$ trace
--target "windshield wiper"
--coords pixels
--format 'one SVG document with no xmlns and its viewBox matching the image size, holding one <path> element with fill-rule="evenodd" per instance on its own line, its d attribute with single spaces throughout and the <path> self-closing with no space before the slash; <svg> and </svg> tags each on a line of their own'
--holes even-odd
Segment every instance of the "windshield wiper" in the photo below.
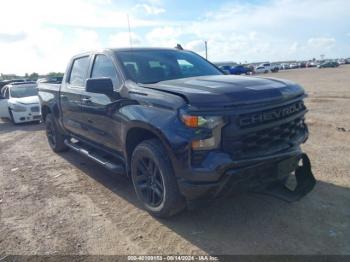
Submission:
<svg viewBox="0 0 350 262">
<path fill-rule="evenodd" d="M 162 81 L 155 81 L 153 82 L 145 82 L 141 84 L 155 84 L 160 82 Z"/>
</svg>

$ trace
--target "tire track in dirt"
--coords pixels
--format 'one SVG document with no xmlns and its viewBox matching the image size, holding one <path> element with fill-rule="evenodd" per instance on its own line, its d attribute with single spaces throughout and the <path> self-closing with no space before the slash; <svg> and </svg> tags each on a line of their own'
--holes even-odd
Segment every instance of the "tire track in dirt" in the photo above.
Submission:
<svg viewBox="0 0 350 262">
<path fill-rule="evenodd" d="M 333 95 L 325 96 L 317 96 L 311 95 L 313 96 L 310 96 L 311 101 L 313 101 L 315 99 L 330 99 L 335 100 L 339 99 L 341 100 L 345 99 L 346 100 L 350 99 L 350 97 L 344 96 L 331 96 Z"/>
<path fill-rule="evenodd" d="M 185 250 L 189 253 L 198 252 L 198 248 L 194 247 L 182 239 L 144 211 L 135 206 L 136 196 L 129 181 L 121 177 L 115 177 L 115 181 L 110 181 L 114 186 L 114 191 L 118 191 L 123 187 L 127 188 L 127 192 L 121 192 L 132 199 L 132 204 L 126 199 L 118 198 L 118 192 L 111 192 L 94 180 L 90 180 L 85 169 L 95 170 L 94 175 L 109 176 L 105 170 L 76 154 L 69 153 L 79 164 L 83 163 L 82 168 L 77 173 L 72 165 L 64 160 L 65 154 L 56 155 L 50 151 L 43 132 L 23 134 L 21 132 L 9 142 L 2 152 L 5 162 L 10 162 L 11 158 L 15 155 L 21 159 L 17 164 L 18 172 L 27 172 L 25 177 L 14 175 L 10 183 L 24 185 L 36 194 L 27 197 L 26 201 L 33 201 L 47 199 L 39 206 L 47 206 L 50 201 L 62 202 L 61 207 L 64 203 L 70 206 L 78 200 L 87 202 L 91 201 L 95 205 L 93 208 L 102 214 L 101 219 L 109 220 L 106 234 L 124 239 L 125 248 L 136 250 L 143 254 L 155 252 L 173 253 L 182 254 Z M 75 238 L 69 233 L 65 238 L 67 243 L 71 243 L 69 247 L 63 244 L 59 251 L 64 250 L 75 253 L 86 251 L 92 252 L 85 247 L 73 248 L 78 243 L 84 243 L 88 245 L 89 239 L 84 240 Z M 67 221 L 39 211 L 36 215 L 38 221 L 44 221 L 45 216 L 50 222 L 71 227 Z M 45 234 L 40 234 L 34 229 L 41 226 L 39 222 L 26 235 L 35 234 L 45 239 L 46 235 L 55 235 L 59 227 L 51 226 L 47 228 Z M 46 245 L 36 241 L 33 245 L 43 247 L 36 252 L 43 252 L 44 248 L 51 249 Z M 12 166 L 8 166 L 4 173 L 10 173 Z M 22 215 L 31 216 L 31 212 L 22 212 Z M 38 147 L 42 149 L 38 152 L 32 149 Z M 67 178 L 58 183 L 58 179 L 63 177 Z M 114 180 L 111 176 L 102 179 Z M 163 243 L 158 248 L 154 243 Z M 38 159 L 46 160 L 37 164 Z M 14 225 L 4 225 L 4 227 L 14 227 Z M 25 242 L 30 241 L 25 238 L 20 241 Z M 95 188 L 91 191 L 85 191 L 89 188 Z M 124 251 L 118 246 L 118 252 Z M 78 192 L 84 196 L 77 197 Z M 23 197 L 17 195 L 17 200 Z M 86 196 L 91 200 L 85 200 Z M 113 207 L 111 210 L 111 202 Z"/>
<path fill-rule="evenodd" d="M 121 177 L 115 178 L 116 182 L 112 182 L 115 186 L 113 190 L 112 195 L 105 192 L 107 190 L 99 185 L 93 194 L 87 193 L 92 200 L 103 212 L 111 222 L 128 240 L 141 248 L 143 254 L 161 253 L 168 254 L 170 253 L 175 254 L 192 253 L 201 254 L 205 253 L 187 241 L 183 239 L 139 207 L 138 203 L 135 203 L 136 199 L 136 196 L 129 181 Z M 98 167 L 95 167 L 96 173 L 105 172 Z M 113 180 L 113 178 L 105 176 L 105 174 L 101 174 L 107 180 Z M 123 197 L 127 199 L 116 199 L 115 194 Z M 123 188 L 127 188 L 127 193 L 119 189 Z M 158 247 L 153 244 L 155 243 L 162 243 Z M 132 199 L 131 203 L 127 200 L 128 198 Z"/>
<path fill-rule="evenodd" d="M 45 207 L 47 207 L 50 200 L 54 198 L 61 199 L 62 193 L 56 194 L 57 193 L 47 180 L 45 175 L 55 170 L 59 166 L 45 166 L 45 170 L 44 175 L 38 176 L 33 176 L 39 171 L 43 171 L 37 166 L 33 166 L 31 157 L 28 157 L 26 151 L 18 150 L 18 144 L 14 143 L 4 150 L 1 159 L 8 163 L 13 162 L 11 158 L 15 155 L 21 160 L 16 163 L 16 170 L 12 171 L 14 167 L 10 165 L 6 166 L 3 173 L 9 176 L 5 179 L 0 180 L 8 182 L 4 184 L 4 204 L 1 208 L 7 208 L 6 216 L 2 216 L 1 223 L 1 227 L 8 230 L 13 229 L 17 229 L 6 235 L 6 241 L 3 241 L 7 251 L 13 254 L 22 252 L 34 254 L 45 254 L 50 248 L 46 245 L 47 235 L 57 236 L 57 232 L 65 233 L 66 224 L 54 216 L 50 217 L 45 211 Z M 76 243 L 80 240 L 68 235 L 63 239 L 55 238 L 61 243 L 55 247 L 57 251 L 77 253 Z M 35 141 L 36 137 L 34 136 L 28 139 L 30 141 Z M 45 227 L 48 220 L 52 225 L 49 227 Z M 11 246 L 18 246 L 19 244 L 20 248 L 16 248 L 11 250 Z M 21 144 L 25 149 L 28 144 Z M 28 151 L 30 155 L 33 151 Z M 32 236 L 36 236 L 33 240 Z M 32 146 L 30 142 L 29 146 Z"/>
</svg>

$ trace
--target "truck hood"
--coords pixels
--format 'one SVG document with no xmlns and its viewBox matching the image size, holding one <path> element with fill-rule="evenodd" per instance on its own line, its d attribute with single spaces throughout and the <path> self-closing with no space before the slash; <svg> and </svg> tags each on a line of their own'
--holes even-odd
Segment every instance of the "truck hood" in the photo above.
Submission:
<svg viewBox="0 0 350 262">
<path fill-rule="evenodd" d="M 38 104 L 39 102 L 39 97 L 37 96 L 32 96 L 28 97 L 18 98 L 13 98 L 9 99 L 9 102 L 13 104 L 17 103 L 24 104 Z"/>
<path fill-rule="evenodd" d="M 204 106 L 207 107 L 230 106 L 277 101 L 288 100 L 304 94 L 303 88 L 291 81 L 271 78 L 251 77 L 243 76 L 219 75 L 213 76 L 203 76 L 164 81 L 154 84 L 149 84 L 144 86 L 154 89 L 179 95 L 186 99 L 190 104 L 200 107 Z"/>
</svg>

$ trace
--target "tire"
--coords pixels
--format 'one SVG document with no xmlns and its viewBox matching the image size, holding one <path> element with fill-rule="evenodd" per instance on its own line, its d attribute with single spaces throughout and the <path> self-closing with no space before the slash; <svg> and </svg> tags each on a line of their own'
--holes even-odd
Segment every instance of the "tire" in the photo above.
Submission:
<svg viewBox="0 0 350 262">
<path fill-rule="evenodd" d="M 53 117 L 52 114 L 48 114 L 46 117 L 45 125 L 47 138 L 50 146 L 53 151 L 58 153 L 59 152 L 67 151 L 68 147 L 64 144 L 65 137 L 59 130 Z"/>
<path fill-rule="evenodd" d="M 182 211 L 185 207 L 185 200 L 179 192 L 176 179 L 174 175 L 172 166 L 165 150 L 160 141 L 156 139 L 149 139 L 138 144 L 132 154 L 131 165 L 131 175 L 135 191 L 139 199 L 147 211 L 154 216 L 164 218 L 172 216 Z"/>
</svg>

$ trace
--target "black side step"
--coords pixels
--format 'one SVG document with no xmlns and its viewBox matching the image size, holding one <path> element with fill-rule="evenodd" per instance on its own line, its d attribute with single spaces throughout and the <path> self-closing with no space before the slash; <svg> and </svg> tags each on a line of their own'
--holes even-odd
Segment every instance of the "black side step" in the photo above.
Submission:
<svg viewBox="0 0 350 262">
<path fill-rule="evenodd" d="M 121 163 L 115 163 L 112 161 L 106 159 L 102 156 L 93 150 L 89 150 L 88 148 L 83 146 L 82 144 L 78 142 L 78 143 L 71 142 L 71 141 L 66 139 L 64 142 L 69 148 L 87 157 L 101 165 L 111 171 L 120 174 L 125 173 L 125 169 L 123 164 Z"/>
</svg>

